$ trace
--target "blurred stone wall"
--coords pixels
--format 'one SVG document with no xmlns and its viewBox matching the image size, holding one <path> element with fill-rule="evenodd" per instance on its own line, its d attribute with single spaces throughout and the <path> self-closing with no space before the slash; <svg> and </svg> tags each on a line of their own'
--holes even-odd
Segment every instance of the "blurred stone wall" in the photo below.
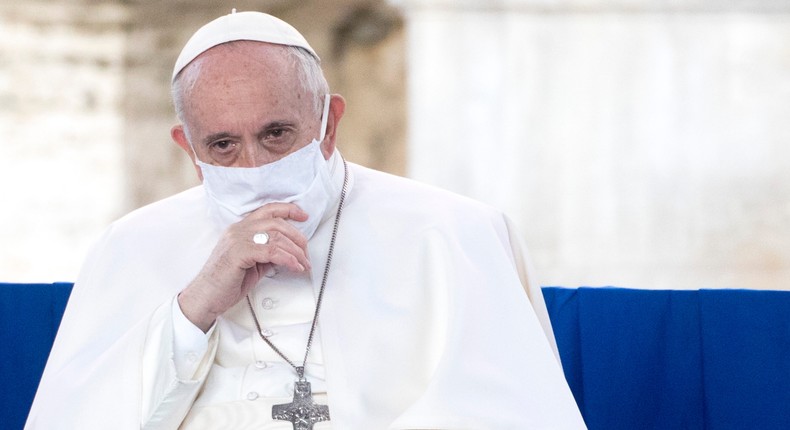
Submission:
<svg viewBox="0 0 790 430">
<path fill-rule="evenodd" d="M 207 21 L 230 12 L 232 8 L 270 12 L 290 22 L 304 34 L 321 57 L 332 91 L 345 95 L 348 106 L 341 127 L 338 146 L 348 159 L 395 173 L 405 172 L 405 107 L 403 26 L 401 16 L 383 1 L 339 0 L 302 1 L 276 0 L 220 2 L 205 0 L 146 1 L 142 0 L 29 0 L 22 2 L 0 1 L 0 133 L 4 138 L 0 160 L 0 196 L 3 200 L 0 226 L 0 281 L 72 281 L 88 247 L 111 221 L 133 209 L 197 184 L 197 177 L 185 153 L 170 141 L 169 130 L 176 123 L 168 92 L 173 62 L 190 35 Z"/>
<path fill-rule="evenodd" d="M 339 147 L 348 159 L 376 168 L 410 176 L 490 203 L 512 216 L 531 250 L 542 282 L 567 286 L 608 284 L 644 288 L 788 288 L 790 265 L 790 2 L 783 0 L 273 0 L 221 2 L 205 0 L 0 0 L 0 177 L 0 281 L 73 281 L 85 251 L 109 222 L 132 209 L 194 185 L 197 178 L 185 154 L 170 141 L 169 130 L 175 121 L 169 98 L 170 69 L 182 45 L 200 25 L 235 8 L 271 12 L 294 24 L 318 51 L 333 90 L 346 96 L 349 105 L 341 126 Z"/>
<path fill-rule="evenodd" d="M 112 4 L 93 7 L 90 14 L 70 3 L 33 1 L 12 3 L 3 1 L 0 5 L 0 144 L 0 269 L 0 281 L 71 281 L 89 243 L 95 240 L 101 228 L 118 215 L 125 198 L 122 191 L 124 163 L 122 151 L 124 55 L 126 43 L 123 31 L 126 14 L 122 7 Z"/>
<path fill-rule="evenodd" d="M 640 288 L 755 288 L 790 289 L 790 44 L 790 2 L 783 0 L 400 0 L 406 15 L 409 59 L 409 176 L 488 202 L 508 213 L 518 226 L 532 252 L 543 285 L 609 285 Z"/>
</svg>

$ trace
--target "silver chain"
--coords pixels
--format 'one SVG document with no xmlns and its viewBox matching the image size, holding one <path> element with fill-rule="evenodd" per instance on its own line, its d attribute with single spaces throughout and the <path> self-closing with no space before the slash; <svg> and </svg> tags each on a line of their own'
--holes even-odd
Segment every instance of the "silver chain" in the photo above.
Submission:
<svg viewBox="0 0 790 430">
<path fill-rule="evenodd" d="M 315 332 L 330 268 L 341 215 L 348 187 L 348 168 L 345 159 L 342 159 L 344 170 L 344 180 L 331 238 L 325 267 L 312 322 L 302 366 L 297 366 L 288 358 L 263 334 L 262 329 L 255 313 L 249 294 L 246 297 L 249 308 L 259 335 L 272 349 L 275 352 L 294 368 L 300 380 L 304 380 L 304 371 L 313 340 Z"/>
</svg>

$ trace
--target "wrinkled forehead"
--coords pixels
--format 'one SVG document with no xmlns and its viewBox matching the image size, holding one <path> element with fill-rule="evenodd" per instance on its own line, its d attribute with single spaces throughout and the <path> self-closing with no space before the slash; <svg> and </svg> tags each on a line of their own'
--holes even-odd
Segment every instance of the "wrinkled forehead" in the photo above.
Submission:
<svg viewBox="0 0 790 430">
<path fill-rule="evenodd" d="M 267 79 L 275 75 L 286 74 L 293 76 L 295 61 L 287 46 L 254 41 L 241 40 L 223 43 L 210 48 L 200 54 L 183 68 L 176 77 L 181 79 L 194 81 L 198 75 L 207 75 L 211 72 L 229 76 L 251 72 L 258 78 Z"/>
<path fill-rule="evenodd" d="M 213 47 L 200 55 L 184 68 L 178 76 L 177 89 L 185 110 L 191 110 L 197 106 L 214 105 L 239 106 L 247 102 L 254 104 L 260 109 L 263 104 L 275 109 L 279 103 L 304 104 L 306 109 L 310 106 L 311 100 L 299 77 L 298 67 L 288 47 L 259 42 L 243 41 L 235 41 Z"/>
<path fill-rule="evenodd" d="M 203 53 L 217 46 L 236 41 L 255 41 L 278 45 L 294 46 L 303 48 L 318 60 L 318 56 L 306 40 L 293 26 L 273 16 L 258 12 L 236 12 L 231 13 L 216 19 L 203 26 L 191 37 L 182 50 L 175 64 L 171 80 L 175 80 L 179 73 Z"/>
</svg>

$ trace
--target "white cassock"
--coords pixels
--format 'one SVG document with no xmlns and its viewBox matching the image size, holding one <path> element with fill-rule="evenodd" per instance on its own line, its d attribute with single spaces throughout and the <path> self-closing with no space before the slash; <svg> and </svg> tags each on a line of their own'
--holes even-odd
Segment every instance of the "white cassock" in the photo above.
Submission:
<svg viewBox="0 0 790 430">
<path fill-rule="evenodd" d="M 319 331 L 305 371 L 317 398 L 328 403 L 332 421 L 316 424 L 315 430 L 426 429 L 581 429 L 586 428 L 561 370 L 545 305 L 510 222 L 493 208 L 447 192 L 349 163 L 350 182 L 319 320 Z M 93 249 L 75 285 L 25 429 L 177 429 L 230 428 L 292 429 L 291 423 L 271 420 L 271 404 L 287 402 L 292 397 L 295 374 L 257 335 L 245 300 L 227 312 L 215 325 L 197 355 L 173 346 L 179 320 L 173 313 L 174 297 L 196 276 L 222 233 L 211 215 L 201 186 L 132 212 L 112 225 Z M 337 152 L 330 160 L 335 188 L 331 206 L 309 244 L 312 274 L 277 273 L 262 280 L 251 296 L 263 328 L 290 359 L 301 365 L 317 290 L 320 285 L 343 177 L 343 165 Z"/>
</svg>

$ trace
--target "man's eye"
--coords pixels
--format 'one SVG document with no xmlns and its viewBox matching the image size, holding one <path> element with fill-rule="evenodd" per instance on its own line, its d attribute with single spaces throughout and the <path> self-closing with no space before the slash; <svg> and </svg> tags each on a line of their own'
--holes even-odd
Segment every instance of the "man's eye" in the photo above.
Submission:
<svg viewBox="0 0 790 430">
<path fill-rule="evenodd" d="M 282 136 L 285 132 L 285 130 L 283 129 L 274 129 L 269 131 L 269 137 L 273 138 L 277 138 L 282 137 Z"/>
<path fill-rule="evenodd" d="M 231 141 L 225 140 L 221 141 L 219 141 L 214 143 L 211 145 L 212 149 L 213 149 L 220 152 L 225 152 L 231 149 L 234 145 Z"/>
</svg>

